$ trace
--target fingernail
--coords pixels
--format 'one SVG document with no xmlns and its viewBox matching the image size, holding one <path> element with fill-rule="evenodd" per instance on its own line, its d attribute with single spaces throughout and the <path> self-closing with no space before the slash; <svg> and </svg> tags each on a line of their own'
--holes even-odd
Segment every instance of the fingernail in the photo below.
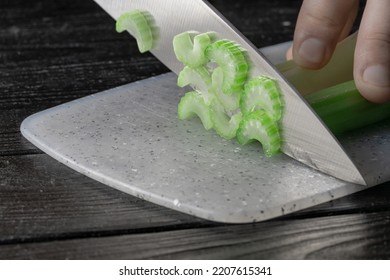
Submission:
<svg viewBox="0 0 390 280">
<path fill-rule="evenodd" d="M 318 39 L 314 38 L 307 38 L 300 46 L 298 52 L 299 56 L 300 56 L 307 61 L 312 63 L 316 63 L 317 64 L 322 62 L 325 58 L 326 51 L 326 47 L 325 43 Z"/>
<path fill-rule="evenodd" d="M 369 66 L 364 70 L 363 75 L 362 77 L 364 82 L 377 86 L 382 87 L 386 87 L 390 85 L 390 73 L 388 68 L 383 65 L 379 64 Z"/>
</svg>

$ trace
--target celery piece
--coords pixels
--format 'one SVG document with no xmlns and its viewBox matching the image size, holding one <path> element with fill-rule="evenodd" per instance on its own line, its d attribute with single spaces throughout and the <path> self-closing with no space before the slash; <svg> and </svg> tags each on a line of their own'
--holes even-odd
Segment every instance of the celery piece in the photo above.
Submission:
<svg viewBox="0 0 390 280">
<path fill-rule="evenodd" d="M 223 77 L 224 77 L 223 70 L 221 67 L 217 67 L 213 72 L 211 77 L 212 81 L 212 85 L 211 90 L 212 92 L 218 99 L 223 106 L 225 110 L 229 110 L 231 111 L 235 110 L 239 108 L 240 100 L 242 92 L 235 92 L 228 95 L 223 93 L 222 89 Z"/>
<path fill-rule="evenodd" d="M 299 66 L 292 60 L 276 65 L 277 68 L 283 75 L 298 91 L 303 96 L 329 87 L 334 86 L 353 79 L 353 65 L 356 41 L 357 39 L 357 32 L 342 40 L 344 41 L 339 42 L 329 62 L 323 68 L 315 70 L 303 68 Z"/>
<path fill-rule="evenodd" d="M 280 120 L 282 115 L 283 109 L 280 90 L 277 83 L 274 79 L 264 76 L 260 76 L 253 78 L 246 83 L 244 89 L 244 93 L 241 98 L 240 104 L 240 108 L 243 113 L 245 113 L 260 109 L 264 110 L 268 113 L 270 117 L 276 121 Z"/>
<path fill-rule="evenodd" d="M 120 33 L 126 30 L 127 31 L 136 38 L 137 43 L 139 51 L 143 53 L 150 50 L 154 47 L 156 38 L 156 29 L 152 15 L 146 11 L 136 9 L 124 13 L 120 15 L 116 22 L 116 32 Z"/>
<path fill-rule="evenodd" d="M 281 144 L 281 137 L 279 132 L 279 128 L 277 124 L 265 111 L 260 109 L 255 111 L 250 112 L 244 115 L 236 134 L 237 140 L 240 144 L 244 145 L 255 140 L 259 141 L 262 145 L 264 153 L 267 157 L 272 156 L 280 152 Z"/>
<path fill-rule="evenodd" d="M 241 111 L 235 114 L 230 117 L 225 111 L 222 105 L 218 100 L 219 99 L 215 99 L 211 102 L 210 109 L 210 115 L 213 127 L 218 134 L 222 137 L 226 139 L 231 139 L 235 137 L 238 128 L 242 118 Z"/>
<path fill-rule="evenodd" d="M 390 118 L 390 102 L 383 104 L 377 104 L 369 102 L 360 95 L 353 80 L 338 85 L 327 88 L 305 96 L 305 98 L 323 121 L 334 134 L 339 134 L 356 129 Z"/>
<path fill-rule="evenodd" d="M 206 104 L 209 105 L 211 100 L 214 96 L 210 93 L 211 83 L 211 79 L 209 71 L 205 67 L 201 66 L 193 68 L 186 65 L 183 70 L 179 73 L 177 83 L 178 87 L 184 87 L 189 85 L 203 96 Z"/>
<path fill-rule="evenodd" d="M 247 61 L 245 52 L 239 45 L 234 42 L 225 39 L 223 40 L 219 40 L 209 45 L 206 49 L 206 55 L 209 60 L 216 63 L 222 68 L 223 72 L 223 80 L 222 89 L 225 94 L 230 94 L 236 92 L 240 92 L 243 88 L 248 76 L 249 66 Z"/>
<path fill-rule="evenodd" d="M 210 115 L 210 111 L 203 98 L 201 94 L 195 91 L 192 91 L 185 94 L 181 99 L 178 106 L 178 116 L 180 120 L 188 119 L 196 115 L 200 118 L 203 125 L 207 131 L 213 127 Z"/>
<path fill-rule="evenodd" d="M 205 54 L 205 50 L 208 45 L 212 42 L 213 38 L 213 33 L 209 32 L 200 34 L 199 32 L 193 31 L 187 31 L 189 32 L 184 32 L 175 36 L 173 40 L 173 47 L 176 57 L 180 61 L 185 65 L 193 67 L 197 67 L 206 64 L 208 60 Z"/>
</svg>

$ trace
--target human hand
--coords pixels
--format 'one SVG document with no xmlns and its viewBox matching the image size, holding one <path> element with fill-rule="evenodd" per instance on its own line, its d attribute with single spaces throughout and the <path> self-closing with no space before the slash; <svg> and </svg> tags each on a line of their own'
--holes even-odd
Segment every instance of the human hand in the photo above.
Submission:
<svg viewBox="0 0 390 280">
<path fill-rule="evenodd" d="M 311 69 L 318 69 L 324 66 L 329 61 L 338 42 L 345 38 L 350 32 L 358 10 L 359 0 L 304 0 L 297 21 L 294 37 L 293 47 L 288 56 L 292 57 L 297 64 L 303 67 Z M 361 94 L 367 99 L 373 102 L 382 103 L 390 100 L 390 0 L 367 0 L 366 5 L 360 25 L 354 57 L 354 80 Z"/>
</svg>

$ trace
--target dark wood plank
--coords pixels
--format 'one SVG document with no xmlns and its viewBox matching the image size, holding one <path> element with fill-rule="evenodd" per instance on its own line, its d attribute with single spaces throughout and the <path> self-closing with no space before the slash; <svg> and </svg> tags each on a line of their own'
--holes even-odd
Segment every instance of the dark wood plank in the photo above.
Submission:
<svg viewBox="0 0 390 280">
<path fill-rule="evenodd" d="M 315 217 L 337 215 L 343 215 L 355 213 L 372 213 L 386 211 L 390 210 L 390 181 L 385 183 L 360 192 L 338 199 L 325 203 L 291 214 L 289 217 L 299 218 L 302 217 Z"/>
<path fill-rule="evenodd" d="M 27 155 L 16 157 L 0 157 L 0 244 L 40 239 L 70 238 L 76 235 L 86 235 L 107 234 L 111 231 L 118 232 L 129 232 L 157 230 L 159 228 L 182 227 L 206 225 L 206 222 L 172 210 L 155 205 L 118 191 L 99 183 L 80 174 L 63 165 L 46 155 Z"/>
<path fill-rule="evenodd" d="M 365 259 L 369 257 L 375 259 L 390 259 L 390 211 L 378 214 L 360 214 L 309 219 L 293 220 L 287 223 L 280 221 L 237 226 L 227 225 L 209 228 L 177 230 L 154 233 L 111 236 L 37 243 L 8 245 L 0 246 L 0 258 L 17 259 Z"/>
<path fill-rule="evenodd" d="M 1 223 L 0 232 L 0 244 L 45 240 L 65 239 L 72 238 L 78 235 L 83 236 L 105 235 L 125 233 L 147 232 L 172 228 L 203 227 L 216 226 L 217 224 L 194 218 L 178 212 L 146 202 L 135 197 L 120 192 L 97 182 L 68 168 L 45 154 L 0 157 L 0 219 Z M 353 213 L 364 213 L 389 211 L 390 201 L 390 189 L 388 184 L 368 190 L 284 217 L 278 219 L 288 221 L 294 219 Z"/>
</svg>

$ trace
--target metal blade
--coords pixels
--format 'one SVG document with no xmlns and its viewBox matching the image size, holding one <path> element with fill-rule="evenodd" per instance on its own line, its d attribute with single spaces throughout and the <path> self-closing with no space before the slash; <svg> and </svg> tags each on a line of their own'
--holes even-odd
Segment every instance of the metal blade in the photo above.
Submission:
<svg viewBox="0 0 390 280">
<path fill-rule="evenodd" d="M 170 69 L 177 74 L 182 70 L 183 66 L 176 58 L 173 50 L 172 43 L 174 36 L 185 31 L 216 32 L 218 38 L 230 39 L 241 45 L 247 52 L 252 64 L 250 76 L 267 75 L 277 79 L 284 96 L 285 110 L 282 122 L 284 143 L 282 149 L 284 153 L 309 166 L 343 180 L 359 184 L 366 185 L 365 181 L 358 169 L 346 153 L 336 138 L 326 127 L 307 103 L 262 54 L 258 50 L 255 46 L 246 39 L 243 35 L 206 1 L 196 0 L 187 1 L 179 0 L 95 0 L 103 9 L 116 20 L 124 12 L 134 9 L 146 10 L 152 15 L 159 30 L 159 36 L 156 48 L 151 51 L 156 57 Z"/>
</svg>

